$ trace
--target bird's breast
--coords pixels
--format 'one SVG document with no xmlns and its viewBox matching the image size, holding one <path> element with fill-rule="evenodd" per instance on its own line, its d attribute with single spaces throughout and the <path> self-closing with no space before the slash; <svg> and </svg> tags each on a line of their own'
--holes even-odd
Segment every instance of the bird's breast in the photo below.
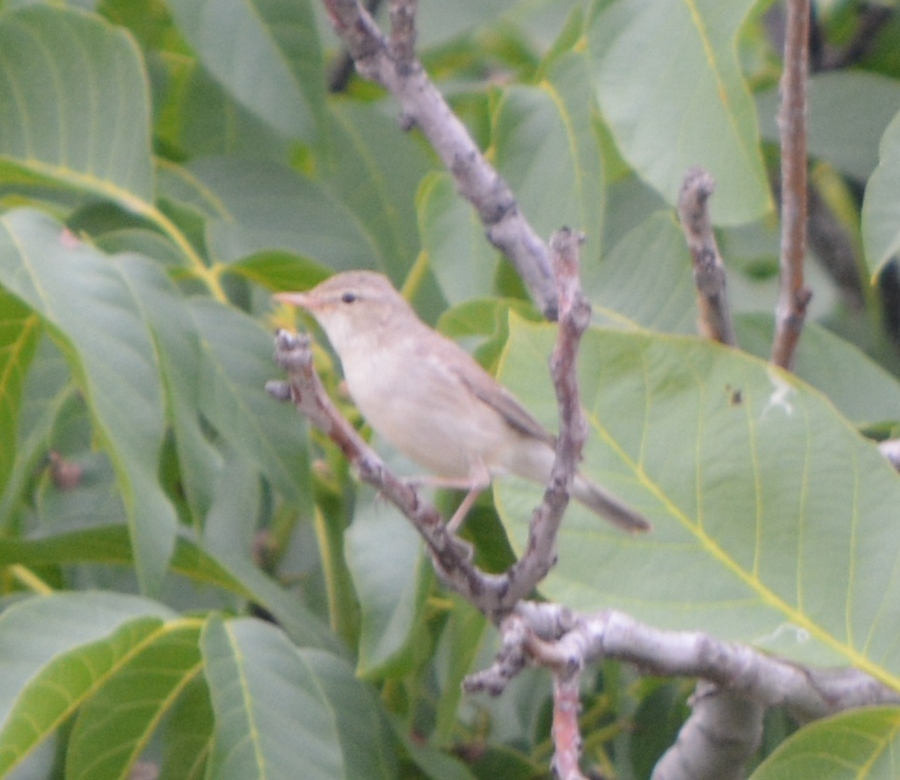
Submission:
<svg viewBox="0 0 900 780">
<path fill-rule="evenodd" d="M 408 458 L 431 473 L 445 478 L 464 479 L 487 468 L 491 473 L 503 470 L 505 460 L 504 451 L 513 432 L 499 414 L 474 396 L 456 375 L 432 356 L 422 356 L 408 350 L 393 348 L 372 359 L 373 355 L 345 362 L 344 371 L 350 393 L 362 414 L 375 431 Z"/>
</svg>

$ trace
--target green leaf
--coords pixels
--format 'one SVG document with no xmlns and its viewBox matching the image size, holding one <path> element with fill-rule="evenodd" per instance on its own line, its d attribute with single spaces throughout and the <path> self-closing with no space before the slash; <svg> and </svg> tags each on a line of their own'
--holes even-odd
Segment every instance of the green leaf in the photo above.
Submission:
<svg viewBox="0 0 900 780">
<path fill-rule="evenodd" d="M 750 780 L 855 780 L 892 780 L 900 774 L 900 761 L 898 755 L 900 724 L 900 709 L 893 707 L 872 707 L 842 713 L 813 723 L 798 731 L 778 747 L 753 773 Z"/>
<path fill-rule="evenodd" d="M 115 262 L 71 236 L 54 220 L 38 212 L 18 209 L 0 218 L 0 283 L 37 313 L 48 324 L 74 370 L 99 437 L 112 462 L 128 518 L 138 578 L 143 588 L 152 593 L 160 584 L 174 544 L 176 519 L 173 507 L 158 482 L 157 471 L 165 423 L 158 357 L 139 303 Z"/>
<path fill-rule="evenodd" d="M 660 628 L 701 630 L 726 639 L 746 641 L 805 663 L 855 665 L 895 689 L 900 689 L 900 660 L 894 627 L 900 616 L 900 583 L 895 575 L 900 545 L 892 521 L 900 501 L 900 480 L 871 442 L 865 441 L 825 398 L 793 376 L 735 350 L 694 339 L 596 329 L 586 334 L 581 351 L 580 380 L 591 433 L 585 453 L 584 472 L 645 514 L 655 524 L 651 534 L 627 537 L 576 506 L 570 509 L 559 540 L 559 564 L 541 587 L 545 595 L 577 610 L 593 610 L 598 604 L 620 608 Z M 501 378 L 546 422 L 552 424 L 555 413 L 550 390 L 534 370 L 551 350 L 553 328 L 513 321 Z M 505 522 L 520 550 L 530 512 L 539 491 L 508 483 L 499 485 L 499 505 Z"/>
<path fill-rule="evenodd" d="M 342 647 L 332 632 L 306 607 L 296 595 L 287 591 L 264 574 L 248 558 L 233 550 L 221 551 L 203 549 L 183 533 L 178 539 L 171 563 L 171 571 L 199 583 L 223 589 L 258 604 L 272 614 L 297 645 L 318 647 L 341 653 Z M 0 565 L 20 564 L 32 567 L 78 563 L 99 563 L 123 566 L 131 565 L 133 560 L 126 530 L 123 526 L 107 526 L 31 539 L 6 538 L 0 546 Z"/>
<path fill-rule="evenodd" d="M 301 417 L 291 405 L 276 402 L 265 392 L 265 383 L 279 372 L 272 359 L 273 345 L 271 338 L 256 321 L 236 310 L 210 300 L 198 299 L 191 302 L 191 311 L 201 337 L 202 348 L 200 386 L 200 408 L 222 437 L 238 451 L 255 461 L 263 474 L 289 502 L 309 512 L 311 504 L 306 430 Z"/>
<path fill-rule="evenodd" d="M 475 776 L 461 760 L 435 748 L 410 734 L 408 724 L 395 716 L 391 721 L 396 739 L 401 742 L 410 759 L 425 776 L 431 780 L 475 780 Z"/>
<path fill-rule="evenodd" d="M 34 355 L 41 332 L 39 320 L 26 306 L 0 288 L 0 441 L 10 443 L 16 441 L 25 378 Z M 0 494 L 1 496 L 15 467 L 16 450 L 13 446 L 0 447 Z"/>
<path fill-rule="evenodd" d="M 594 313 L 604 324 L 629 327 L 635 324 L 658 331 L 684 333 L 696 331 L 696 294 L 692 276 L 692 262 L 681 231 L 670 212 L 659 212 L 651 216 L 625 235 L 595 269 L 584 268 L 584 287 L 594 305 Z"/>
<path fill-rule="evenodd" d="M 196 621 L 192 623 L 174 623 L 144 638 L 140 644 L 135 643 L 127 660 L 104 683 L 80 710 L 69 738 L 66 759 L 66 780 L 115 780 L 126 777 L 180 693 L 201 671 L 199 646 L 200 624 Z"/>
<path fill-rule="evenodd" d="M 159 266 L 138 255 L 129 254 L 116 258 L 124 277 L 141 309 L 141 314 L 149 325 L 157 347 L 167 404 L 173 419 L 173 431 L 180 469 L 179 480 L 196 521 L 201 523 L 215 499 L 217 481 L 222 467 L 222 456 L 208 439 L 201 405 L 201 344 L 198 329 L 189 306 Z"/>
<path fill-rule="evenodd" d="M 453 4 L 439 3 L 431 3 L 424 5 L 417 19 L 417 33 L 421 46 L 432 46 L 444 43 L 456 37 L 469 32 L 495 18 L 510 6 L 509 0 L 461 0 Z"/>
<path fill-rule="evenodd" d="M 70 381 L 70 372 L 60 352 L 49 338 L 45 335 L 37 347 L 35 357 L 31 361 L 23 393 L 20 413 L 18 417 L 18 433 L 13 450 L 12 468 L 3 491 L 0 495 L 0 525 L 6 530 L 13 528 L 28 485 L 40 464 L 47 455 L 47 445 L 53 428 L 61 412 L 76 391 L 75 385 Z"/>
<path fill-rule="evenodd" d="M 423 553 L 419 538 L 406 519 L 396 511 L 390 511 L 372 491 L 367 491 L 367 500 L 357 502 L 353 523 L 345 533 L 347 559 L 361 610 L 361 631 L 357 672 L 360 677 L 371 679 L 387 676 L 397 676 L 410 661 L 416 634 L 423 626 L 423 611 L 432 569 Z M 385 539 L 391 539 L 391 545 L 384 545 Z"/>
<path fill-rule="evenodd" d="M 513 190 L 520 208 L 540 235 L 547 238 L 563 225 L 586 232 L 587 241 L 582 253 L 585 265 L 596 261 L 599 254 L 599 240 L 602 234 L 603 202 L 603 173 L 598 140 L 593 130 L 591 112 L 593 106 L 587 57 L 582 54 L 568 53 L 555 59 L 538 86 L 513 86 L 504 90 L 495 115 L 493 144 L 496 150 L 496 165 Z"/>
<path fill-rule="evenodd" d="M 859 427 L 873 424 L 900 420 L 900 382 L 856 347 L 815 322 L 807 322 L 796 352 L 794 374 L 824 393 L 843 415 Z M 751 315 L 739 315 L 735 321 L 739 342 L 742 348 L 762 358 L 769 358 L 774 330 L 773 317 L 765 314 Z"/>
<path fill-rule="evenodd" d="M 242 557 L 227 551 L 216 551 L 207 553 L 215 564 L 223 570 L 247 594 L 249 599 L 258 604 L 272 615 L 283 630 L 297 646 L 317 648 L 339 655 L 347 651 L 329 627 L 304 605 L 297 593 L 289 591 L 266 575 L 246 556 Z"/>
<path fill-rule="evenodd" d="M 290 146 L 288 140 L 256 114 L 234 99 L 202 65 L 192 62 L 190 70 L 184 74 L 184 85 L 177 95 L 178 103 L 168 107 L 177 124 L 172 142 L 189 157 L 224 155 L 253 158 L 288 159 Z"/>
<path fill-rule="evenodd" d="M 249 556 L 252 550 L 254 535 L 258 529 L 262 489 L 259 471 L 256 463 L 239 452 L 231 450 L 226 452 L 224 462 L 213 491 L 213 501 L 203 527 L 204 540 L 212 549 L 236 551 Z"/>
<path fill-rule="evenodd" d="M 437 665 L 441 688 L 443 692 L 437 707 L 434 739 L 438 744 L 451 746 L 456 738 L 458 711 L 464 696 L 462 685 L 465 677 L 472 672 L 477 658 L 484 653 L 485 638 L 488 634 L 490 624 L 485 617 L 468 602 L 459 595 L 449 593 L 448 597 L 452 605 L 436 653 Z"/>
<path fill-rule="evenodd" d="M 177 24 L 206 68 L 233 97 L 287 137 L 312 141 L 316 128 L 316 115 L 321 111 L 324 100 L 323 63 L 313 13 L 307 0 L 246 0 L 240 3 L 229 0 L 209 0 L 199 3 L 194 0 L 170 0 L 169 5 Z"/>
<path fill-rule="evenodd" d="M 900 197 L 895 186 L 900 172 L 900 113 L 897 113 L 885 131 L 880 144 L 878 165 L 867 183 L 862 212 L 861 226 L 866 262 L 870 273 L 874 278 L 900 250 Z"/>
<path fill-rule="evenodd" d="M 437 279 L 444 297 L 453 305 L 491 292 L 499 255 L 484 238 L 484 228 L 472 206 L 458 195 L 452 177 L 445 173 L 432 173 L 424 178 L 416 199 L 423 250 L 427 253 L 429 265 Z"/>
<path fill-rule="evenodd" d="M 415 205 L 416 193 L 422 179 L 433 165 L 426 149 L 415 135 L 399 132 L 396 117 L 396 104 L 390 99 L 376 103 L 340 102 L 331 105 L 327 166 L 329 191 L 351 210 L 367 236 L 378 259 L 377 266 L 394 279 L 404 278 L 419 252 L 420 239 L 417 230 Z"/>
<path fill-rule="evenodd" d="M 6 538 L 0 548 L 0 565 L 6 566 L 16 564 L 32 567 L 81 563 L 99 563 L 123 566 L 129 566 L 133 560 L 126 527 L 119 525 L 110 525 L 32 538 Z M 246 598 L 250 597 L 251 591 L 246 589 L 210 556 L 189 539 L 180 536 L 172 557 L 171 570 L 201 583 L 230 590 Z"/>
<path fill-rule="evenodd" d="M 45 739 L 107 680 L 125 666 L 133 653 L 173 615 L 161 605 L 138 597 L 102 592 L 82 592 L 30 598 L 9 607 L 0 617 L 0 655 L 4 660 L 0 667 L 0 775 L 4 776 Z"/>
<path fill-rule="evenodd" d="M 273 162 L 240 160 L 232 158 L 209 158 L 192 163 L 189 172 L 216 206 L 215 218 L 208 220 L 207 230 L 210 251 L 218 260 L 229 263 L 266 250 L 279 250 L 300 255 L 337 271 L 371 266 L 374 252 L 369 239 L 358 225 L 354 215 L 319 184 Z"/>
<path fill-rule="evenodd" d="M 203 780 L 206 776 L 207 761 L 212 748 L 214 721 L 208 687 L 204 678 L 196 678 L 189 684 L 177 703 L 167 726 L 165 738 L 165 755 L 160 770 L 159 780 Z"/>
<path fill-rule="evenodd" d="M 662 0 L 615 0 L 611 2 L 596 2 L 587 26 L 588 51 L 595 90 L 603 114 L 625 159 L 674 206 L 687 168 L 700 164 L 716 178 L 716 196 L 711 202 L 711 213 L 716 224 L 738 224 L 753 220 L 773 208 L 761 154 L 754 105 L 741 73 L 737 56 L 737 41 L 742 25 L 754 4 L 753 0 L 723 3 L 718 0 L 702 0 L 690 5 Z"/>
<path fill-rule="evenodd" d="M 271 290 L 299 290 L 310 289 L 330 275 L 329 269 L 315 262 L 291 253 L 276 251 L 267 251 L 252 255 L 233 263 L 228 267 L 230 272 L 255 282 Z"/>
<path fill-rule="evenodd" d="M 108 198 L 133 211 L 143 212 L 153 199 L 153 173 L 151 159 L 149 89 L 139 49 L 129 34 L 96 16 L 69 9 L 39 5 L 0 15 L 0 48 L 2 55 L 0 86 L 0 159 L 27 173 Z"/>
<path fill-rule="evenodd" d="M 302 776 L 311 780 L 394 778 L 380 711 L 371 691 L 355 679 L 348 663 L 321 651 L 297 650 L 277 628 L 258 620 L 244 619 L 225 622 L 215 616 L 208 621 L 201 641 L 216 723 L 215 740 L 210 761 L 210 777 L 220 780 L 286 779 L 298 776 L 298 757 L 302 757 Z"/>
<path fill-rule="evenodd" d="M 808 82 L 809 122 L 808 152 L 812 157 L 825 160 L 843 173 L 862 181 L 870 176 L 878 161 L 876 151 L 882 135 L 894 116 L 900 100 L 900 84 L 894 79 L 874 73 L 859 71 L 835 71 L 812 75 Z M 762 136 L 767 141 L 778 143 L 777 115 L 779 104 L 779 93 L 777 87 L 756 96 Z"/>
</svg>

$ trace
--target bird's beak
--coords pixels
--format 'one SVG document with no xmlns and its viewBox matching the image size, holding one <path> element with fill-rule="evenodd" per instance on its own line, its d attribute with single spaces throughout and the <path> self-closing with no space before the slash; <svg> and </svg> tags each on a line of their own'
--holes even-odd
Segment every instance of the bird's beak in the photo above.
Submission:
<svg viewBox="0 0 900 780">
<path fill-rule="evenodd" d="M 283 292 L 273 295 L 274 299 L 280 302 L 310 310 L 315 308 L 316 302 L 315 297 L 307 293 L 295 292 Z"/>
</svg>

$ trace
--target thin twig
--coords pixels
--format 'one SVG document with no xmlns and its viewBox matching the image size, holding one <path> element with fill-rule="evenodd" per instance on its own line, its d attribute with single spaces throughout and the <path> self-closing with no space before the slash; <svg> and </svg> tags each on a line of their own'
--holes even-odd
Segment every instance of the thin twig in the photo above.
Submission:
<svg viewBox="0 0 900 780">
<path fill-rule="evenodd" d="M 580 708 L 579 685 L 581 677 L 580 673 L 571 673 L 555 672 L 553 684 L 553 720 L 551 732 L 554 746 L 554 754 L 552 765 L 555 777 L 561 780 L 586 780 L 579 767 L 582 743 L 578 719 Z"/>
<path fill-rule="evenodd" d="M 587 427 L 581 406 L 577 375 L 576 357 L 581 338 L 590 323 L 591 309 L 580 288 L 579 265 L 579 247 L 584 239 L 583 235 L 565 228 L 554 234 L 550 242 L 558 288 L 560 315 L 556 344 L 550 362 L 559 411 L 560 426 L 556 449 L 556 456 L 542 504 L 537 508 L 531 520 L 526 552 L 509 570 L 510 585 L 516 601 L 527 596 L 556 563 L 556 539 L 569 499 L 576 470 L 587 434 Z"/>
<path fill-rule="evenodd" d="M 776 329 L 771 356 L 772 363 L 787 369 L 791 369 L 812 293 L 804 284 L 803 264 L 806 246 L 807 192 L 807 76 L 808 72 L 809 0 L 788 0 L 783 74 L 781 84 L 781 105 L 778 118 L 780 133 L 782 178 L 780 289 L 776 313 Z"/>
<path fill-rule="evenodd" d="M 698 320 L 698 330 L 707 338 L 736 347 L 736 339 L 727 296 L 727 276 L 714 235 L 707 202 L 714 191 L 715 184 L 711 175 L 700 167 L 693 167 L 686 172 L 679 197 L 678 208 L 680 220 L 693 261 L 695 286 L 697 290 Z"/>
</svg>

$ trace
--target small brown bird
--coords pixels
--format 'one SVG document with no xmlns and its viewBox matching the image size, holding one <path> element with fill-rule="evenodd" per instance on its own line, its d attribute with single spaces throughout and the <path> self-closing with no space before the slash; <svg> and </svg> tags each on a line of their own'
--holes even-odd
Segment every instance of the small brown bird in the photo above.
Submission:
<svg viewBox="0 0 900 780">
<path fill-rule="evenodd" d="M 437 477 L 433 484 L 470 490 L 453 521 L 458 522 L 494 476 L 511 473 L 546 485 L 554 459 L 555 439 L 531 414 L 463 349 L 422 322 L 414 311 L 384 275 L 365 271 L 339 273 L 305 293 L 280 293 L 275 299 L 309 310 L 324 330 L 341 361 L 347 386 L 352 398 L 370 425 L 400 452 Z M 576 474 L 572 494 L 575 499 L 619 527 L 630 531 L 649 530 L 649 522 L 601 487 Z"/>
</svg>

